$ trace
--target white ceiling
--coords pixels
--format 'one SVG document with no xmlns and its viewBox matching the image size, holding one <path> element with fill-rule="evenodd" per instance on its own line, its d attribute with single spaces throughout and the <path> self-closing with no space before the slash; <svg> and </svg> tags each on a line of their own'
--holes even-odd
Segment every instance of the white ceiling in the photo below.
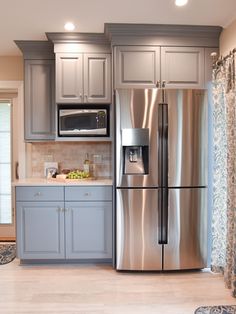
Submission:
<svg viewBox="0 0 236 314">
<path fill-rule="evenodd" d="M 236 0 L 189 0 L 189 4 L 184 7 L 176 7 L 173 0 L 69 0 L 4 0 L 0 0 L 1 7 L 0 12 L 0 55 L 20 55 L 21 53 L 12 40 L 46 40 L 45 32 L 64 32 L 63 26 L 66 21 L 73 21 L 77 26 L 75 32 L 104 32 L 104 23 L 140 23 L 163 24 L 215 25 L 225 27 L 231 23 L 236 17 Z"/>
</svg>

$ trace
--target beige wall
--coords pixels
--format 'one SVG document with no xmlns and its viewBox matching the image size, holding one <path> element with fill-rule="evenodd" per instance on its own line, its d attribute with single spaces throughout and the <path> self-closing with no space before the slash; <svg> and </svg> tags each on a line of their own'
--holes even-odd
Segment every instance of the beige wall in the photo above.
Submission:
<svg viewBox="0 0 236 314">
<path fill-rule="evenodd" d="M 235 48 L 236 48 L 236 20 L 235 20 L 226 28 L 225 28 L 221 34 L 220 39 L 220 55 L 224 56 L 228 54 L 229 52 Z"/>
<path fill-rule="evenodd" d="M 0 56 L 0 81 L 19 81 L 23 80 L 23 57 L 19 56 Z"/>
</svg>

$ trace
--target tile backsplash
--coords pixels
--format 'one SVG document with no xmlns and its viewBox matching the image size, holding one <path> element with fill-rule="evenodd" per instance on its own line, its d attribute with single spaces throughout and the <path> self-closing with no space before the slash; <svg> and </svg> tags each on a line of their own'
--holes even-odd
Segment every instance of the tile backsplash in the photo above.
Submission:
<svg viewBox="0 0 236 314">
<path fill-rule="evenodd" d="M 49 161 L 53 161 L 58 162 L 59 170 L 60 172 L 63 169 L 83 169 L 83 163 L 87 152 L 89 155 L 89 159 L 91 163 L 91 168 L 95 177 L 111 177 L 112 174 L 111 153 L 112 148 L 111 143 L 103 142 L 96 143 L 94 142 L 51 142 L 43 143 L 36 143 L 28 144 L 28 151 L 27 155 L 28 163 L 28 177 L 44 177 L 44 162 Z"/>
</svg>

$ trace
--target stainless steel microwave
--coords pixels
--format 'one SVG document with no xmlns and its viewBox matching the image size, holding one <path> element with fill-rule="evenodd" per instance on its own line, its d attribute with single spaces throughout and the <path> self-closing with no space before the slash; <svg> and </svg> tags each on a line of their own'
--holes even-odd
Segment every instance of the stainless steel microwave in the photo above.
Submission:
<svg viewBox="0 0 236 314">
<path fill-rule="evenodd" d="M 58 105 L 58 136 L 61 137 L 109 137 L 109 105 L 91 105 Z"/>
</svg>

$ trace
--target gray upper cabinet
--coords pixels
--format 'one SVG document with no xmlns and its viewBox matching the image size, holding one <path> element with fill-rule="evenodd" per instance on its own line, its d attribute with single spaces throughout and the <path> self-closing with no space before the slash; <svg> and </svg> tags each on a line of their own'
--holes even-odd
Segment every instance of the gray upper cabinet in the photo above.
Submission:
<svg viewBox="0 0 236 314">
<path fill-rule="evenodd" d="M 56 103 L 111 103 L 111 58 L 110 54 L 92 53 L 87 54 L 85 53 L 64 53 L 56 53 Z"/>
<path fill-rule="evenodd" d="M 47 41 L 24 41 L 15 41 L 16 44 L 23 53 L 24 63 L 24 112 L 25 140 L 30 142 L 38 141 L 55 140 L 55 62 L 55 57 L 53 51 L 53 44 Z"/>
<path fill-rule="evenodd" d="M 170 88 L 204 88 L 210 74 L 204 55 L 206 49 L 219 46 L 219 39 L 222 28 L 215 26 L 171 25 L 163 24 L 142 24 L 105 23 L 105 33 L 111 41 L 114 54 L 114 88 L 152 88 L 158 86 Z M 160 80 L 160 84 L 156 81 Z"/>
<path fill-rule="evenodd" d="M 165 81 L 165 87 L 170 88 L 204 88 L 204 48 L 192 47 L 184 47 L 134 46 L 119 46 L 115 48 L 115 88 L 152 88 L 158 86 Z"/>
<path fill-rule="evenodd" d="M 161 80 L 165 82 L 165 88 L 204 88 L 204 48 L 194 47 L 161 47 Z"/>
<path fill-rule="evenodd" d="M 25 128 L 25 140 L 31 141 L 38 140 L 51 140 L 55 138 L 55 106 L 54 95 L 55 91 L 54 84 L 54 60 L 25 60 L 25 122 L 24 120 Z"/>
<path fill-rule="evenodd" d="M 160 47 L 140 46 L 119 46 L 115 48 L 115 88 L 136 88 L 143 87 L 141 88 L 155 87 L 158 80 L 160 80 Z"/>
</svg>

